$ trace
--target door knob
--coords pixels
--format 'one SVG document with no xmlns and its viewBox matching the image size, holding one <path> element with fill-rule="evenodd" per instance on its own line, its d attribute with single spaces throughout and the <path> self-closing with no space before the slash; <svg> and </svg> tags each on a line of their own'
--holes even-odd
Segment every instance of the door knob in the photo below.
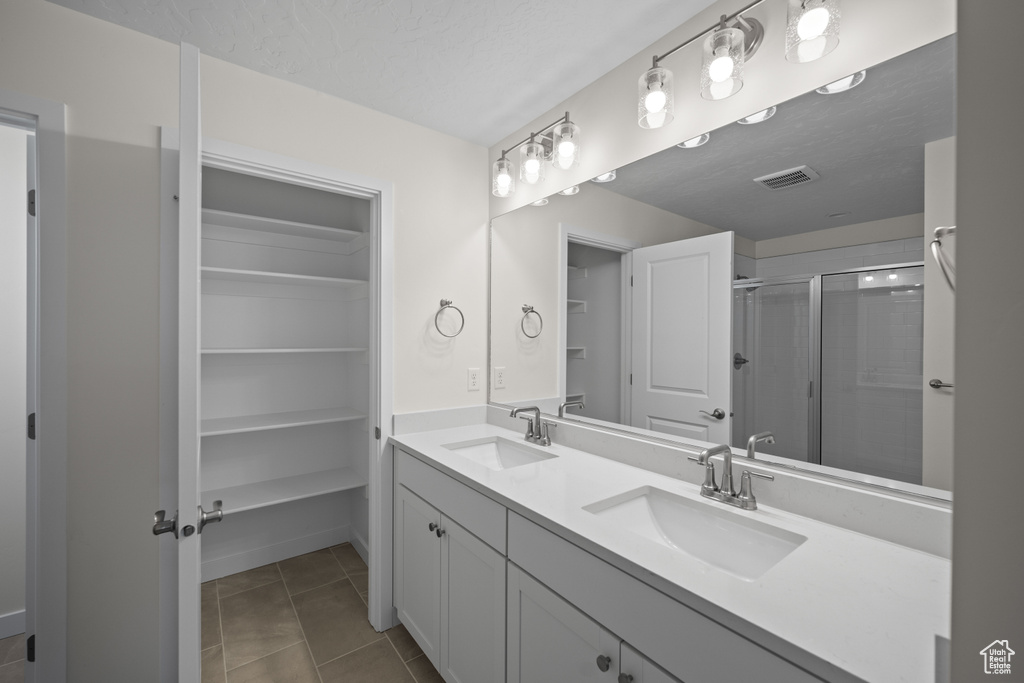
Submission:
<svg viewBox="0 0 1024 683">
<path fill-rule="evenodd" d="M 198 522 L 198 532 L 202 533 L 203 528 L 208 524 L 223 521 L 222 500 L 215 500 L 213 503 L 213 510 L 209 512 L 204 511 L 201 505 L 198 508 L 199 517 Z"/>
<path fill-rule="evenodd" d="M 742 356 L 739 352 L 734 354 L 733 363 L 734 369 L 739 370 L 745 364 L 749 363 L 750 361 Z"/>
<path fill-rule="evenodd" d="M 170 520 L 165 520 L 165 510 L 157 510 L 154 515 L 153 535 L 159 535 L 165 533 L 173 533 L 176 539 L 179 537 L 177 526 L 177 510 Z"/>
<path fill-rule="evenodd" d="M 939 379 L 933 379 L 928 382 L 930 387 L 934 389 L 949 388 L 953 388 L 954 384 L 946 383 Z"/>
<path fill-rule="evenodd" d="M 717 420 L 721 420 L 725 418 L 725 413 L 723 409 L 719 408 L 715 408 L 711 413 L 701 410 L 699 412 L 712 417 Z"/>
<path fill-rule="evenodd" d="M 607 672 L 609 669 L 612 662 L 611 658 L 602 654 L 597 656 L 596 661 L 598 669 L 602 672 Z"/>
<path fill-rule="evenodd" d="M 617 679 L 618 683 L 633 683 L 634 677 L 630 674 L 624 673 L 620 673 Z"/>
</svg>

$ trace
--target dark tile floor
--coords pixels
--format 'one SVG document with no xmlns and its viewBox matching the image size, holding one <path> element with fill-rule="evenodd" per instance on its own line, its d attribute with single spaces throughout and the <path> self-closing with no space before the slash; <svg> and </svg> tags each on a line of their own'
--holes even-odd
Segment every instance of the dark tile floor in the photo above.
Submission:
<svg viewBox="0 0 1024 683">
<path fill-rule="evenodd" d="M 0 640 L 0 683 L 23 683 L 25 674 L 25 639 L 24 634 L 20 634 Z M 430 679 L 415 679 L 419 680 L 432 680 Z"/>
<path fill-rule="evenodd" d="M 202 584 L 202 683 L 394 683 L 440 683 L 442 679 L 402 625 L 378 634 L 367 621 L 368 568 L 350 544 L 343 544 Z M 5 667 L 0 665 L 0 683 L 9 683 L 4 676 Z M 0 664 L 3 660 L 5 640 L 0 642 Z"/>
</svg>

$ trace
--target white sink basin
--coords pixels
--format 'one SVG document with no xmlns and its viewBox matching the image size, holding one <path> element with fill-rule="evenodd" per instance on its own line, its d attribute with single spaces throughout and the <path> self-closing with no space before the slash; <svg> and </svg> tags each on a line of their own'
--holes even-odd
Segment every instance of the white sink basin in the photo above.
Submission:
<svg viewBox="0 0 1024 683">
<path fill-rule="evenodd" d="M 493 470 L 502 470 L 542 461 L 556 457 L 537 448 L 532 447 L 501 437 L 490 437 L 475 440 L 443 445 L 450 451 Z"/>
<path fill-rule="evenodd" d="M 751 512 L 734 511 L 715 501 L 696 501 L 652 487 L 643 487 L 588 505 L 583 509 L 643 537 L 684 553 L 744 580 L 756 580 L 806 541 L 806 537 L 751 518 Z"/>
</svg>

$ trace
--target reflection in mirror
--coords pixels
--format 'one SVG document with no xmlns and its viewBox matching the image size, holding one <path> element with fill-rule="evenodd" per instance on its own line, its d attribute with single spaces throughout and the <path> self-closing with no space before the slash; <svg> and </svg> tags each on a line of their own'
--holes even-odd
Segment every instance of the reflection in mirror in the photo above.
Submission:
<svg viewBox="0 0 1024 683">
<path fill-rule="evenodd" d="M 774 117 L 753 125 L 729 125 L 714 131 L 702 146 L 670 148 L 618 170 L 611 183 L 583 183 L 577 196 L 552 195 L 547 206 L 526 206 L 492 221 L 491 402 L 506 404 L 537 404 L 553 415 L 564 401 L 582 400 L 585 408 L 569 407 L 565 417 L 635 427 L 703 441 L 730 440 L 734 447 L 745 448 L 750 434 L 773 432 L 775 444 L 757 443 L 758 456 L 813 469 L 834 468 L 871 481 L 934 485 L 923 473 L 929 466 L 922 455 L 923 390 L 922 357 L 928 345 L 949 345 L 947 338 L 924 338 L 925 173 L 952 175 L 952 161 L 925 165 L 925 146 L 955 134 L 955 35 L 871 68 L 854 88 L 833 94 L 812 92 L 778 105 Z M 728 366 L 728 390 L 706 405 L 725 408 L 725 436 L 714 438 L 713 426 L 699 432 L 690 421 L 653 420 L 635 410 L 637 367 L 634 294 L 630 288 L 635 250 L 722 232 L 735 232 L 728 356 L 707 352 L 713 366 Z M 544 333 L 531 340 L 519 331 L 523 304 L 532 305 L 544 315 Z M 669 329 L 685 338 L 697 320 L 667 326 L 654 319 L 647 327 Z M 696 349 L 677 359 L 682 371 Z"/>
</svg>

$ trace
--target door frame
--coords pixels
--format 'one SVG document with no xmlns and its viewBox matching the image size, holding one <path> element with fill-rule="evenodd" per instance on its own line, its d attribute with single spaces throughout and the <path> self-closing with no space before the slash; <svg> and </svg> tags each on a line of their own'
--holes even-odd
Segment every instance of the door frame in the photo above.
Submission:
<svg viewBox="0 0 1024 683">
<path fill-rule="evenodd" d="M 368 498 L 368 539 L 351 539 L 367 555 L 370 574 L 369 619 L 374 627 L 382 630 L 393 625 L 391 572 L 392 466 L 390 451 L 385 445 L 392 432 L 393 396 L 393 183 L 292 157 L 204 137 L 201 144 L 201 165 L 362 198 L 371 201 L 370 332 L 370 399 L 371 405 L 370 426 L 379 429 L 379 439 L 370 438 Z M 160 416 L 160 507 L 170 512 L 177 508 L 177 409 L 178 231 L 176 195 L 179 140 L 179 130 L 161 127 Z M 161 680 L 167 683 L 177 681 L 178 644 L 177 599 L 177 576 L 160 576 Z M 178 547 L 168 542 L 160 544 L 161 572 L 173 566 Z"/>
<path fill-rule="evenodd" d="M 620 298 L 622 303 L 620 317 L 620 368 L 622 376 L 620 383 L 620 424 L 624 424 L 630 412 L 631 400 L 629 377 L 631 370 L 631 305 L 630 286 L 632 274 L 632 250 L 642 247 L 642 243 L 630 239 L 587 230 L 567 223 L 559 223 L 559 261 L 560 265 L 558 298 L 559 304 L 559 324 L 558 390 L 561 402 L 566 400 L 567 384 L 567 360 L 566 356 L 568 311 L 567 304 L 568 279 L 567 272 L 569 243 L 592 247 L 620 254 L 620 269 L 621 275 Z"/>
<path fill-rule="evenodd" d="M 35 484 L 27 493 L 27 511 L 28 533 L 26 537 L 27 580 L 25 621 L 27 636 L 36 636 L 36 662 L 26 664 L 26 681 L 65 681 L 67 677 L 67 408 L 67 232 L 65 122 L 66 108 L 63 104 L 0 88 L 0 112 L 36 122 L 36 155 L 37 221 L 35 302 L 36 344 L 35 367 L 28 370 L 36 379 L 36 460 L 32 469 L 26 473 L 27 486 Z"/>
</svg>

